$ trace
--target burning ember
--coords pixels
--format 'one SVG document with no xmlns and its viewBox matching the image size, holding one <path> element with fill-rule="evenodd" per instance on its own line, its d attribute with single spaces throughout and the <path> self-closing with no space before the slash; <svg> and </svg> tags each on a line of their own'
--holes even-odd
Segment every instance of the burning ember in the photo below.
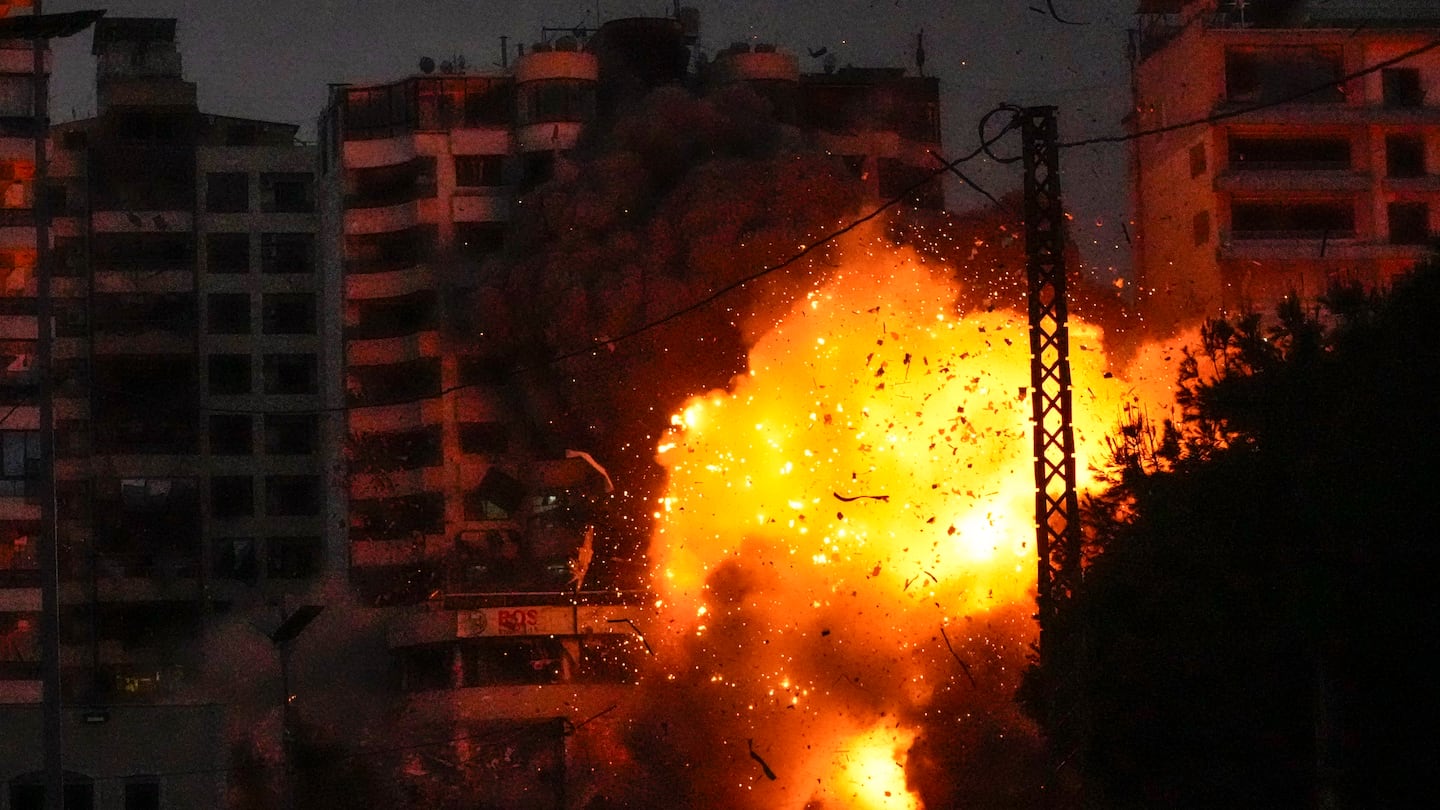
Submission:
<svg viewBox="0 0 1440 810">
<path fill-rule="evenodd" d="M 680 694 L 663 698 L 681 707 L 665 728 L 688 727 L 655 746 L 673 749 L 704 807 L 920 809 L 927 792 L 913 760 L 922 740 L 956 736 L 977 701 L 1008 702 L 1034 636 L 1034 493 L 1027 319 L 1019 310 L 957 312 L 960 289 L 953 270 L 889 247 L 854 250 L 826 284 L 806 296 L 750 350 L 749 371 L 726 390 L 695 397 L 676 416 L 658 451 L 669 485 L 659 504 L 650 556 L 663 633 L 650 632 L 659 671 L 651 680 Z M 1107 372 L 1098 329 L 1071 321 L 1076 431 L 1082 487 L 1094 483 L 1089 469 L 1134 393 Z"/>
</svg>

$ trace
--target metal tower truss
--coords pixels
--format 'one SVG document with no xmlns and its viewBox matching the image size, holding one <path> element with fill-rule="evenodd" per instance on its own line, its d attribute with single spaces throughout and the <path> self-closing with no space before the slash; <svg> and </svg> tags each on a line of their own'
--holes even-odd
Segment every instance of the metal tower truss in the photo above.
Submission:
<svg viewBox="0 0 1440 810">
<path fill-rule="evenodd" d="M 1058 611 L 1075 594 L 1081 573 L 1081 538 L 1077 492 L 1064 254 L 1065 231 L 1058 170 L 1058 133 L 1054 106 L 1026 108 L 1018 112 L 1022 128 L 1033 421 L 1038 569 L 1037 600 L 1042 662 L 1055 644 L 1054 633 Z"/>
</svg>

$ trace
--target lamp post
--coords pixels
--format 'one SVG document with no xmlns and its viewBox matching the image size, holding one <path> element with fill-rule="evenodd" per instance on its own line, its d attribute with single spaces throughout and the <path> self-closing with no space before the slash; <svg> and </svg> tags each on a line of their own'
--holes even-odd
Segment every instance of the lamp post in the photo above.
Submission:
<svg viewBox="0 0 1440 810">
<path fill-rule="evenodd" d="M 51 379 L 53 325 L 51 321 L 51 291 L 49 265 L 49 215 L 45 190 L 48 173 L 48 77 L 44 66 L 49 40 L 71 36 L 89 27 L 106 12 L 100 10 L 44 15 L 42 0 L 33 0 L 31 15 L 8 17 L 9 4 L 0 5 L 0 39 L 31 41 L 33 54 L 32 135 L 34 142 L 35 169 L 32 193 L 36 243 L 36 295 L 38 416 L 40 432 L 40 497 L 42 529 L 37 542 L 41 572 L 42 726 L 45 810 L 63 810 L 64 773 L 63 760 L 63 713 L 59 645 L 59 575 L 53 455 L 55 449 Z"/>
<path fill-rule="evenodd" d="M 323 610 L 322 605 L 302 605 L 286 617 L 276 629 L 267 635 L 276 650 L 279 662 L 281 685 L 281 742 L 283 782 L 282 808 L 292 810 L 295 806 L 293 763 L 292 759 L 293 717 L 289 673 L 289 662 L 292 643 L 300 634 Z"/>
</svg>

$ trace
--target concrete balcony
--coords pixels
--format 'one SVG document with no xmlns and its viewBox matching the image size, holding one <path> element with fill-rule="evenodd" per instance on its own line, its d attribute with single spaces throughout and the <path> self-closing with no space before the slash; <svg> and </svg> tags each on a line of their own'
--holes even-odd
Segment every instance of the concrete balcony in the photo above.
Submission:
<svg viewBox="0 0 1440 810">
<path fill-rule="evenodd" d="M 548 636 L 575 636 L 601 634 L 636 635 L 636 626 L 643 627 L 650 612 L 647 606 L 635 604 L 539 604 L 540 597 L 570 600 L 571 594 L 517 594 L 496 593 L 483 595 L 495 602 L 508 605 L 464 610 L 417 608 L 393 619 L 386 634 L 390 649 L 452 641 L 463 638 Z"/>
<path fill-rule="evenodd" d="M 455 222 L 508 222 L 512 216 L 512 207 L 510 197 L 504 193 L 477 194 L 457 194 L 451 199 L 452 217 Z M 504 192 L 504 188 L 496 191 Z"/>
<path fill-rule="evenodd" d="M 343 146 L 344 165 L 350 168 L 368 168 L 403 164 L 417 157 L 416 136 L 407 132 L 388 138 L 346 141 Z"/>
</svg>

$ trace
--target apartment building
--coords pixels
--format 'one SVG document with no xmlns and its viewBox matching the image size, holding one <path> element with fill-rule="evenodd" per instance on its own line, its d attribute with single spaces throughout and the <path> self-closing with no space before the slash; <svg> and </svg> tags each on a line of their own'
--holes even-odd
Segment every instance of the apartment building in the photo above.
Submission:
<svg viewBox="0 0 1440 810">
<path fill-rule="evenodd" d="M 669 83 L 697 89 L 744 81 L 768 100 L 775 116 L 845 162 L 877 200 L 905 189 L 938 166 L 929 150 L 939 150 L 938 82 L 896 69 L 831 68 L 813 75 L 801 73 L 796 56 L 769 45 L 735 44 L 706 60 L 696 60 L 697 15 L 682 9 L 676 18 L 615 19 L 594 30 L 568 31 L 518 50 L 499 70 L 467 71 L 459 64 L 422 61 L 421 72 L 392 82 L 336 85 L 320 121 L 321 242 L 328 250 L 325 274 L 343 293 L 350 579 L 364 602 L 393 607 L 388 640 L 403 697 L 398 738 L 414 738 L 444 727 L 459 736 L 452 762 L 487 763 L 486 767 L 449 768 L 416 751 L 405 758 L 401 778 L 416 800 L 437 801 L 462 785 L 504 807 L 570 807 L 611 754 L 585 746 L 608 733 L 605 719 L 588 726 L 586 739 L 570 734 L 577 719 L 624 716 L 638 657 L 645 655 L 643 578 L 593 557 L 597 546 L 586 503 L 612 485 L 604 469 L 584 454 L 560 451 L 526 411 L 525 392 L 505 372 L 510 359 L 494 355 L 480 332 L 461 342 L 445 337 L 444 309 L 486 258 L 502 249 L 519 194 L 548 178 L 558 156 L 575 148 L 590 127 L 602 126 L 635 95 Z M 919 207 L 943 208 L 943 190 L 938 182 L 912 201 Z"/>
<path fill-rule="evenodd" d="M 1440 224 L 1440 92 L 1440 50 L 1430 47 L 1440 36 L 1440 8 L 1417 0 L 1246 2 L 1223 0 L 1149 0 L 1141 3 L 1132 43 L 1134 109 L 1127 123 L 1137 134 L 1194 121 L 1206 123 L 1138 137 L 1132 145 L 1131 171 L 1135 216 L 1135 271 L 1142 307 L 1152 328 L 1163 332 L 1226 310 L 1268 307 L 1290 290 L 1311 298 L 1324 292 L 1333 278 L 1352 278 L 1374 285 L 1413 265 L 1426 251 Z"/>
<path fill-rule="evenodd" d="M 205 635 L 220 614 L 264 623 L 334 566 L 325 549 L 337 523 L 327 491 L 336 484 L 325 445 L 323 373 L 334 369 L 339 340 L 326 342 L 323 277 L 318 267 L 314 148 L 296 143 L 297 126 L 199 111 L 195 84 L 184 79 L 174 19 L 105 17 L 93 27 L 97 114 L 50 129 L 48 185 L 34 191 L 33 140 L 0 136 L 0 167 L 11 184 L 0 229 L 0 255 L 8 273 L 4 296 L 5 392 L 33 399 L 8 405 L 0 446 L 5 452 L 0 586 L 37 581 L 28 534 L 40 530 L 35 488 L 39 422 L 26 372 L 36 333 L 33 305 L 35 233 L 29 202 L 37 192 L 48 195 L 54 320 L 53 401 L 64 699 L 71 710 L 66 763 L 87 796 L 82 807 L 215 806 L 223 801 L 227 711 L 197 689 L 206 661 Z M 0 750 L 0 779 L 10 780 L 12 801 L 32 801 L 40 746 Z M 2 681 L 7 697 L 33 703 L 40 698 L 31 671 L 5 662 L 0 674 L 23 674 L 19 687 Z M 0 589 L 0 617 L 35 600 Z M 131 781 L 86 782 L 118 768 L 135 770 Z M 8 641 L 21 625 L 7 617 L 0 626 Z M 17 708 L 16 729 L 39 721 Z"/>
</svg>

